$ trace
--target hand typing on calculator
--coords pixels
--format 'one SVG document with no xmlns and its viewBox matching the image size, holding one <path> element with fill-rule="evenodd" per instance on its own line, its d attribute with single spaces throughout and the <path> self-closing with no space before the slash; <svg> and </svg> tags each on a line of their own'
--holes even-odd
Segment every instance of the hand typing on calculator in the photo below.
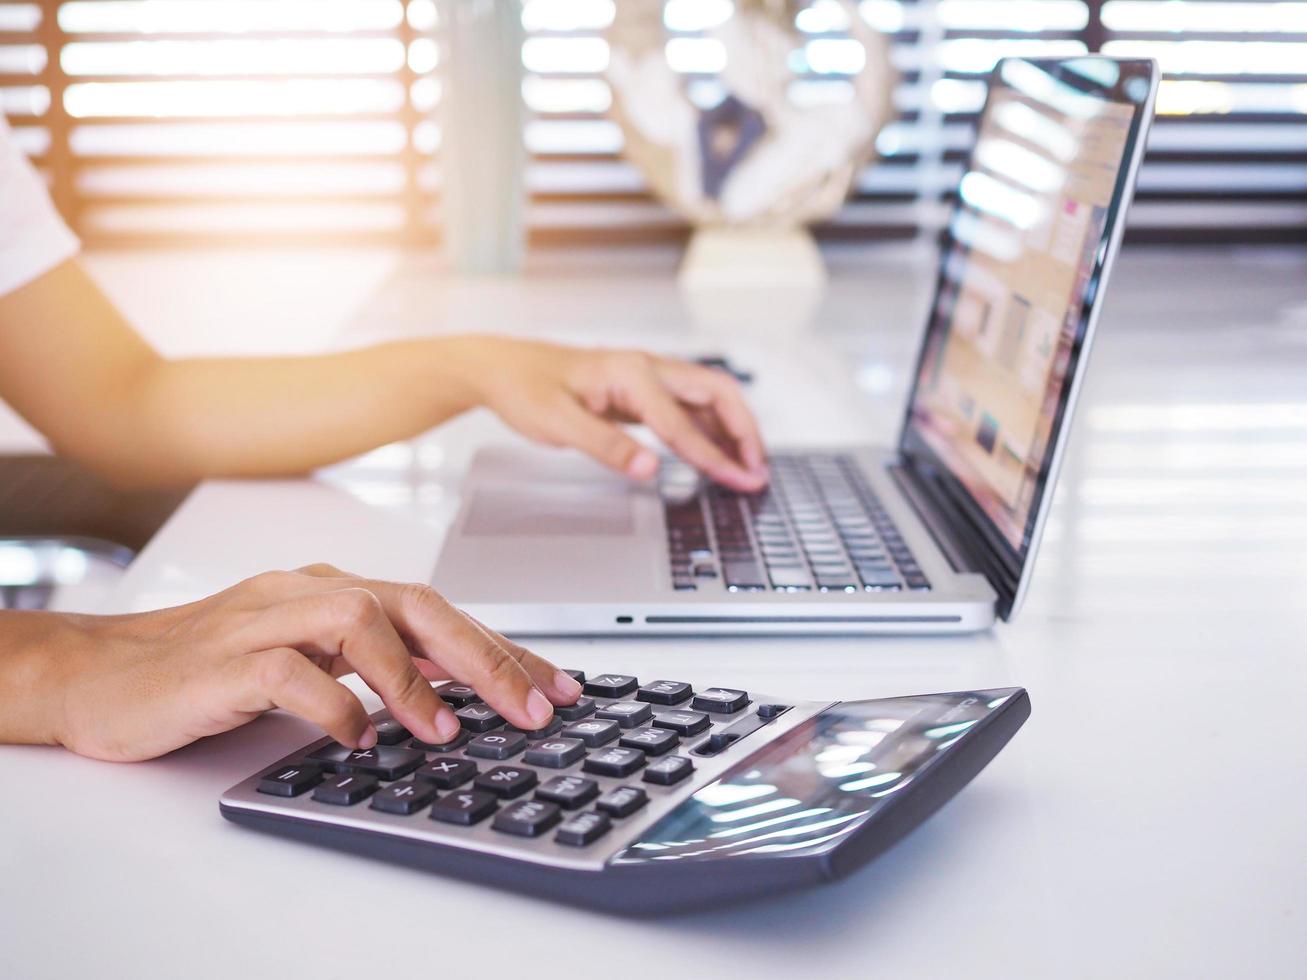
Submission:
<svg viewBox="0 0 1307 980">
<path fill-rule="evenodd" d="M 151 759 L 205 736 L 233 729 L 278 706 L 316 723 L 342 746 L 366 749 L 377 745 L 378 732 L 359 699 L 336 679 L 354 671 L 381 696 L 391 716 L 419 738 L 437 744 L 457 737 L 461 722 L 428 681 L 448 677 L 477 687 L 487 704 L 514 725 L 531 731 L 549 725 L 555 706 L 575 703 L 582 689 L 572 677 L 460 612 L 427 586 L 363 579 L 324 564 L 289 572 L 267 572 L 196 603 L 142 614 L 110 617 L 74 617 L 27 614 L 16 621 L 14 655 L 0 674 L 0 741 L 57 744 L 93 758 L 120 761 Z"/>
</svg>

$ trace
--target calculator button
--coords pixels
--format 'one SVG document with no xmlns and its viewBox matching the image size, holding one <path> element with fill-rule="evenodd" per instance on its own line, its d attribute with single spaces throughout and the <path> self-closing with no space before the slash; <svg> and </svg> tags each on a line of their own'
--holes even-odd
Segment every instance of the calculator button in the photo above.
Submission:
<svg viewBox="0 0 1307 980">
<path fill-rule="evenodd" d="M 555 706 L 554 710 L 556 718 L 566 721 L 575 721 L 592 714 L 595 710 L 595 704 L 594 699 L 582 696 L 573 705 Z"/>
<path fill-rule="evenodd" d="M 523 800 L 510 805 L 497 814 L 492 826 L 496 831 L 529 837 L 539 836 L 557 823 L 560 818 L 560 808 L 552 803 L 535 800 Z"/>
<path fill-rule="evenodd" d="M 617 701 L 599 708 L 596 713 L 597 718 L 617 721 L 622 728 L 631 728 L 647 723 L 652 715 L 649 705 L 640 701 Z"/>
<path fill-rule="evenodd" d="M 415 777 L 431 782 L 440 789 L 453 789 L 463 784 L 477 774 L 478 769 L 476 764 L 466 759 L 447 757 L 436 759 L 416 771 Z"/>
<path fill-rule="evenodd" d="M 636 696 L 639 700 L 661 705 L 673 705 L 681 703 L 687 699 L 694 693 L 692 686 L 688 683 L 664 680 L 657 680 L 641 686 Z"/>
<path fill-rule="evenodd" d="M 603 794 L 596 802 L 597 809 L 616 817 L 625 817 L 637 811 L 647 803 L 648 799 L 646 792 L 639 787 L 627 786 L 620 786 Z"/>
<path fill-rule="evenodd" d="M 558 843 L 573 846 L 586 846 L 598 839 L 611 829 L 611 821 L 606 813 L 592 811 L 573 815 L 561 825 L 555 837 Z"/>
<path fill-rule="evenodd" d="M 644 781 L 660 785 L 672 785 L 689 776 L 693 771 L 694 767 L 691 760 L 683 756 L 669 756 L 650 763 L 643 775 Z"/>
<path fill-rule="evenodd" d="M 670 730 L 683 737 L 687 737 L 699 734 L 710 727 L 711 722 L 708 715 L 698 711 L 682 710 L 655 713 L 652 722 L 653 726 Z"/>
<path fill-rule="evenodd" d="M 570 766 L 585 756 L 585 745 L 581 740 L 572 738 L 559 738 L 540 742 L 530 747 L 523 758 L 528 764 L 558 769 Z"/>
<path fill-rule="evenodd" d="M 321 765 L 309 763 L 296 763 L 278 767 L 264 774 L 257 785 L 258 792 L 276 796 L 291 797 L 299 796 L 322 781 L 323 775 Z"/>
<path fill-rule="evenodd" d="M 444 743 L 430 743 L 415 739 L 409 743 L 410 747 L 428 752 L 446 753 L 454 751 L 466 744 L 471 736 L 465 731 L 460 730 L 456 738 Z"/>
<path fill-rule="evenodd" d="M 456 683 L 448 683 L 435 688 L 435 693 L 441 697 L 443 701 L 455 710 L 480 701 L 480 697 L 474 689 L 467 685 Z"/>
<path fill-rule="evenodd" d="M 407 775 L 426 761 L 423 752 L 404 747 L 392 746 L 375 746 L 370 749 L 352 749 L 333 742 L 313 752 L 312 757 L 333 764 L 338 771 L 342 769 L 354 770 L 388 780 L 398 779 Z"/>
<path fill-rule="evenodd" d="M 581 740 L 585 745 L 592 748 L 601 746 L 613 740 L 620 732 L 620 727 L 616 721 L 598 719 L 594 719 L 572 723 L 564 728 L 561 734 L 565 738 L 572 738 Z"/>
<path fill-rule="evenodd" d="M 470 732 L 479 733 L 485 732 L 500 726 L 504 720 L 500 715 L 487 705 L 481 704 L 472 704 L 457 710 L 456 714 L 462 727 Z"/>
<path fill-rule="evenodd" d="M 747 692 L 739 690 L 719 688 L 711 688 L 697 694 L 692 703 L 693 709 L 719 713 L 732 713 L 741 709 L 749 703 Z"/>
<path fill-rule="evenodd" d="M 757 714 L 760 719 L 768 720 L 777 717 L 790 709 L 790 705 L 778 704 L 762 704 L 757 709 Z"/>
<path fill-rule="evenodd" d="M 395 745 L 411 737 L 411 733 L 401 724 L 392 718 L 374 720 L 374 724 L 378 737 L 378 744 L 388 746 Z"/>
<path fill-rule="evenodd" d="M 437 797 L 437 789 L 429 782 L 417 779 L 391 783 L 372 796 L 371 809 L 402 815 L 411 815 L 431 803 Z"/>
<path fill-rule="evenodd" d="M 584 685 L 586 681 L 586 675 L 584 671 L 569 669 L 564 669 L 564 673 L 568 675 L 579 684 Z"/>
<path fill-rule="evenodd" d="M 515 767 L 499 766 L 479 775 L 474 784 L 477 788 L 506 799 L 511 799 L 521 795 L 536 785 L 538 778 L 534 770 Z"/>
<path fill-rule="evenodd" d="M 508 759 L 525 748 L 528 738 L 520 732 L 504 731 L 500 732 L 486 733 L 473 737 L 464 752 L 469 756 L 498 760 Z"/>
<path fill-rule="evenodd" d="M 370 775 L 354 772 L 340 773 L 324 782 L 315 789 L 313 799 L 319 802 L 335 805 L 352 805 L 372 794 L 378 787 L 378 780 Z"/>
<path fill-rule="evenodd" d="M 535 794 L 536 798 L 546 800 L 557 804 L 565 809 L 576 809 L 583 806 L 598 795 L 598 783 L 594 780 L 574 775 L 554 776 L 540 785 Z"/>
<path fill-rule="evenodd" d="M 638 770 L 644 765 L 646 757 L 643 751 L 630 748 L 610 747 L 591 754 L 583 764 L 583 771 L 611 777 L 624 777 Z"/>
<path fill-rule="evenodd" d="M 624 747 L 640 749 L 647 754 L 656 756 L 661 755 L 676 747 L 679 742 L 679 738 L 675 732 L 665 728 L 645 727 L 623 733 L 618 744 Z"/>
<path fill-rule="evenodd" d="M 508 731 L 521 733 L 528 739 L 533 741 L 547 737 L 557 732 L 562 726 L 562 721 L 555 715 L 546 726 L 538 729 L 522 729 L 516 726 L 508 726 Z"/>
<path fill-rule="evenodd" d="M 589 679 L 584 686 L 584 693 L 593 696 L 612 698 L 619 698 L 636 690 L 639 684 L 638 679 L 632 676 L 612 674 L 603 674 Z"/>
<path fill-rule="evenodd" d="M 449 794 L 434 804 L 430 812 L 430 818 L 438 821 L 463 825 L 472 825 L 485 818 L 497 808 L 497 801 L 493 794 L 468 790 L 464 790 Z"/>
</svg>

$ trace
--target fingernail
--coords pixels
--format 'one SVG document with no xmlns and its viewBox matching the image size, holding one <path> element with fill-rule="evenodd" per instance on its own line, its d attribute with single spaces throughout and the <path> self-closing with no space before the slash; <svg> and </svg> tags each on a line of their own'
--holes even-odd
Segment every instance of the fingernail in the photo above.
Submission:
<svg viewBox="0 0 1307 980">
<path fill-rule="evenodd" d="M 373 725 L 369 724 L 359 739 L 359 747 L 363 749 L 369 749 L 375 746 L 378 740 L 378 734 L 376 729 Z"/>
<path fill-rule="evenodd" d="M 437 732 L 443 741 L 452 741 L 457 735 L 461 726 L 459 721 L 452 709 L 447 706 L 443 706 L 436 712 L 434 723 Z"/>
<path fill-rule="evenodd" d="M 562 670 L 557 670 L 553 678 L 553 684 L 559 695 L 570 703 L 581 695 L 582 687 L 574 678 Z"/>
<path fill-rule="evenodd" d="M 640 450 L 628 464 L 627 473 L 632 479 L 641 480 L 651 479 L 656 473 L 658 466 L 657 457 L 651 452 L 647 450 Z"/>
<path fill-rule="evenodd" d="M 543 727 L 551 717 L 554 709 L 545 695 L 538 690 L 533 688 L 527 698 L 525 704 L 525 709 L 528 716 L 538 727 Z"/>
</svg>

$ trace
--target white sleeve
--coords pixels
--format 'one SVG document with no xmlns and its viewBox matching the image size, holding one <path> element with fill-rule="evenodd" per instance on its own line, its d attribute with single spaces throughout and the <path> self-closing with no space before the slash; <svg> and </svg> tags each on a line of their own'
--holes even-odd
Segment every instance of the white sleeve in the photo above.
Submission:
<svg viewBox="0 0 1307 980">
<path fill-rule="evenodd" d="M 26 284 L 78 252 L 79 242 L 55 210 L 43 181 L 14 142 L 5 118 L 0 115 L 0 295 L 6 294 Z"/>
</svg>

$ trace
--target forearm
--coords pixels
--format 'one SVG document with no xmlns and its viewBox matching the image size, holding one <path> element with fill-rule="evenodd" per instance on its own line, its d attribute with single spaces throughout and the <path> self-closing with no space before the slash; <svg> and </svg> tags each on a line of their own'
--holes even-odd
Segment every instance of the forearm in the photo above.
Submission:
<svg viewBox="0 0 1307 980">
<path fill-rule="evenodd" d="M 0 743 L 59 744 L 62 726 L 65 679 L 75 660 L 82 656 L 88 642 L 83 617 L 31 612 L 0 611 Z"/>
</svg>

